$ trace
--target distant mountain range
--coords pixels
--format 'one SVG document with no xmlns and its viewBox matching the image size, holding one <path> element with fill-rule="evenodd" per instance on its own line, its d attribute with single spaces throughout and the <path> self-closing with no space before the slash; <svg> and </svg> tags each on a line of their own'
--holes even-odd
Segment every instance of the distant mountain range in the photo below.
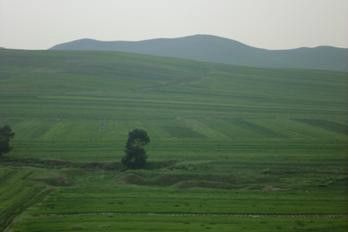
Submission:
<svg viewBox="0 0 348 232">
<path fill-rule="evenodd" d="M 100 51 L 119 51 L 160 56 L 190 59 L 201 61 L 257 67 L 278 68 L 318 69 L 325 70 L 348 71 L 348 48 L 341 48 L 326 46 L 322 46 L 311 48 L 301 48 L 285 50 L 270 50 L 252 47 L 230 39 L 209 35 L 194 35 L 185 37 L 168 39 L 164 38 L 155 39 L 140 41 L 101 41 L 90 39 L 82 39 L 56 45 L 50 50 L 77 50 Z"/>
</svg>

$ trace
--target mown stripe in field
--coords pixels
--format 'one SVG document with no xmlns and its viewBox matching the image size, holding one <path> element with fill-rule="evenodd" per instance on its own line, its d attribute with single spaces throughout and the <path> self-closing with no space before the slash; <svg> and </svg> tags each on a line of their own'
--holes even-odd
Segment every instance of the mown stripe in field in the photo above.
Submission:
<svg viewBox="0 0 348 232">
<path fill-rule="evenodd" d="M 169 137 L 180 138 L 204 138 L 205 136 L 195 131 L 190 128 L 182 126 L 164 126 L 163 129 L 171 136 Z"/>
<path fill-rule="evenodd" d="M 276 138 L 284 138 L 288 137 L 284 135 L 276 132 L 268 128 L 253 123 L 249 120 L 239 119 L 241 120 L 237 120 L 237 124 L 242 127 L 248 130 L 254 131 L 255 132 L 263 137 Z"/>
<path fill-rule="evenodd" d="M 321 119 L 294 119 L 297 121 L 310 125 L 315 127 L 319 127 L 323 129 L 337 133 L 348 135 L 348 125 L 332 121 Z"/>
<path fill-rule="evenodd" d="M 237 217 L 276 217 L 305 218 L 348 218 L 348 214 L 331 214 L 319 213 L 315 214 L 307 213 L 251 213 L 253 212 L 247 213 L 239 213 L 217 212 L 143 212 L 139 212 L 133 211 L 135 212 L 119 211 L 104 211 L 102 212 L 98 211 L 93 212 L 75 212 L 53 213 L 49 213 L 39 214 L 36 216 L 45 216 L 47 217 L 56 216 L 54 217 L 61 216 L 73 215 L 78 216 L 96 215 L 115 216 L 130 216 L 134 215 L 141 216 L 159 216 L 182 217 L 187 217 L 185 216 L 194 217 L 224 217 L 228 216 Z"/>
<path fill-rule="evenodd" d="M 227 105 L 201 104 L 202 105 L 191 103 L 187 104 L 179 103 L 169 103 L 165 101 L 161 102 L 132 102 L 112 101 L 108 102 L 80 101 L 42 101 L 20 102 L 13 103 L 9 102 L 5 102 L 1 103 L 2 107 L 6 107 L 9 112 L 2 112 L 4 117 L 11 112 L 13 117 L 15 112 L 21 115 L 26 112 L 31 113 L 32 117 L 36 111 L 47 117 L 49 113 L 54 113 L 56 118 L 60 115 L 66 117 L 76 116 L 86 118 L 93 116 L 109 118 L 110 113 L 114 117 L 119 118 L 124 115 L 128 117 L 130 113 L 139 116 L 139 112 L 143 119 L 148 113 L 153 118 L 157 118 L 157 115 L 167 115 L 167 118 L 171 118 L 176 115 L 185 114 L 198 116 L 202 113 L 205 115 L 219 115 L 217 114 L 234 115 L 244 113 L 267 114 L 284 114 L 289 115 L 312 114 L 320 114 L 325 115 L 330 114 L 347 115 L 348 110 L 340 108 L 323 108 L 318 106 L 306 107 L 299 107 L 279 105 L 259 105 L 231 104 Z"/>
</svg>

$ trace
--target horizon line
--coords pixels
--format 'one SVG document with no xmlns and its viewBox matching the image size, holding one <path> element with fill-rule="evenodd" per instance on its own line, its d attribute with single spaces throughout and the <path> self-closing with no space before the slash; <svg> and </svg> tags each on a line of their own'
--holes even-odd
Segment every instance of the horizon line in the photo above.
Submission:
<svg viewBox="0 0 348 232">
<path fill-rule="evenodd" d="M 295 49 L 307 49 L 325 47 L 335 48 L 342 49 L 348 49 L 348 47 L 343 47 L 325 44 L 318 45 L 312 46 L 303 46 L 286 48 L 274 49 L 261 47 L 250 45 L 247 43 L 242 42 L 228 37 L 211 34 L 197 33 L 198 34 L 193 34 L 177 36 L 169 37 L 155 37 L 147 39 L 127 40 L 102 40 L 94 38 L 87 38 L 89 37 L 73 39 L 63 42 L 58 43 L 48 48 L 36 49 L 16 48 L 12 48 L 4 47 L 0 45 L 0 49 L 17 50 L 39 51 L 51 50 L 54 47 L 58 45 L 74 42 L 84 40 L 91 40 L 99 42 L 134 42 L 134 43 L 138 42 L 142 42 L 154 40 L 171 40 L 180 39 L 198 36 L 214 37 L 216 38 L 228 40 L 238 43 L 242 44 L 242 45 L 254 48 L 272 51 L 297 50 Z"/>
</svg>

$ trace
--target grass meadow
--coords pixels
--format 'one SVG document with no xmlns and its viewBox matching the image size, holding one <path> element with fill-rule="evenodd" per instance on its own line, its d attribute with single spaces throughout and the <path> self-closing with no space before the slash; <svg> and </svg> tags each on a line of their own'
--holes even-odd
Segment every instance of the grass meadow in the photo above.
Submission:
<svg viewBox="0 0 348 232">
<path fill-rule="evenodd" d="M 348 177 L 348 73 L 316 70 L 270 69 L 243 67 L 124 53 L 107 52 L 24 51 L 0 49 L 0 125 L 9 124 L 16 133 L 11 153 L 0 159 L 0 230 L 9 231 L 268 231 L 347 231 L 348 203 L 347 191 Z M 119 163 L 122 156 L 128 132 L 135 128 L 143 128 L 150 134 L 151 142 L 146 148 L 150 163 L 142 170 L 123 170 Z"/>
</svg>

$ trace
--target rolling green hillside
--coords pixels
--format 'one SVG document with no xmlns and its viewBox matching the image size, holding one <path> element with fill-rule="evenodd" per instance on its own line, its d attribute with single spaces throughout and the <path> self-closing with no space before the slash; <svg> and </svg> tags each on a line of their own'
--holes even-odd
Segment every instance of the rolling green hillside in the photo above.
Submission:
<svg viewBox="0 0 348 232">
<path fill-rule="evenodd" d="M 276 70 L 203 63 L 184 60 L 108 52 L 21 51 L 15 50 L 0 50 L 0 124 L 9 123 L 16 132 L 12 157 L 27 157 L 77 160 L 108 160 L 119 159 L 123 153 L 123 147 L 129 130 L 138 127 L 145 128 L 153 139 L 149 149 L 152 159 L 181 159 L 188 157 L 192 159 L 228 157 L 245 153 L 253 154 L 262 152 L 279 154 L 284 153 L 291 154 L 295 151 L 319 151 L 327 150 L 341 152 L 347 151 L 348 131 L 348 91 L 348 74 L 340 72 L 293 70 Z"/>
<path fill-rule="evenodd" d="M 327 231 L 342 232 L 347 231 L 348 129 L 348 73 L 306 70 L 277 70 L 242 67 L 114 52 L 84 52 L 0 50 L 0 125 L 9 124 L 16 133 L 11 153 L 0 159 L 0 230 L 19 232 L 57 231 L 178 231 L 231 231 L 260 232 Z M 137 127 L 147 129 L 152 141 L 148 147 L 149 163 L 143 170 L 124 170 L 119 164 L 129 130 Z"/>
</svg>

